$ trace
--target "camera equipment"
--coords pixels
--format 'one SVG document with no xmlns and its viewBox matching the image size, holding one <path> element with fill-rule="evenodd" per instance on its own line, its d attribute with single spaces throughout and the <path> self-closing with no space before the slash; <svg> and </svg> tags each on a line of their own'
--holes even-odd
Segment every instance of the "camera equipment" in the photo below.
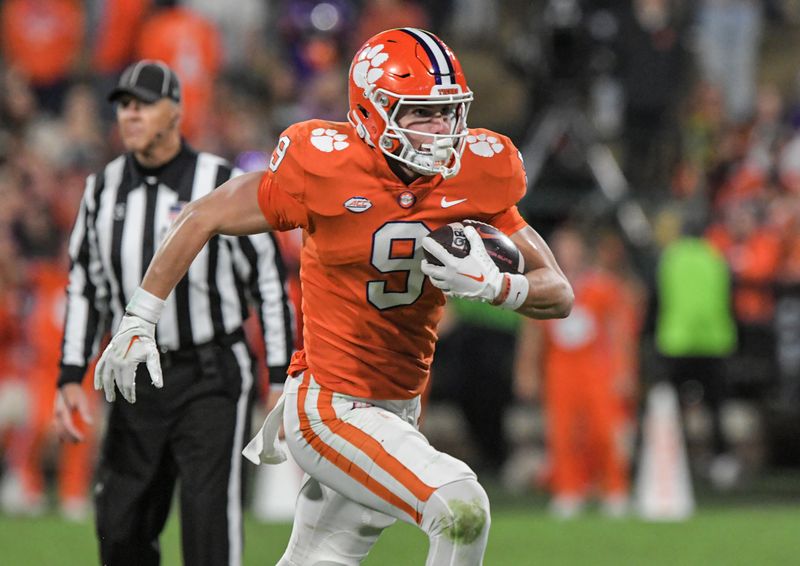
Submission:
<svg viewBox="0 0 800 566">
<path fill-rule="evenodd" d="M 600 45 L 589 32 L 581 6 L 577 0 L 549 0 L 544 13 L 545 29 L 542 34 L 546 44 L 543 51 L 548 78 L 549 102 L 534 122 L 521 147 L 528 177 L 528 188 L 535 187 L 547 159 L 566 141 L 570 142 L 585 163 L 601 192 L 615 210 L 617 220 L 630 242 L 639 247 L 648 247 L 652 242 L 652 229 L 646 216 L 638 202 L 630 199 L 628 182 L 611 150 L 601 139 L 593 123 L 584 110 L 585 92 L 589 85 L 595 47 Z"/>
</svg>

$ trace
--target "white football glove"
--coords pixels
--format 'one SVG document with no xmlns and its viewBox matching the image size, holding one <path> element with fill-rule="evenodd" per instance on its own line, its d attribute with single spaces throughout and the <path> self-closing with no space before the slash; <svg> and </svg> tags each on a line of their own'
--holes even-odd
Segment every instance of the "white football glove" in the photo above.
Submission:
<svg viewBox="0 0 800 566">
<path fill-rule="evenodd" d="M 115 384 L 119 388 L 124 398 L 131 403 L 136 403 L 136 390 L 135 385 L 136 371 L 139 363 L 145 362 L 153 385 L 158 388 L 164 387 L 159 354 L 154 337 L 156 322 L 163 306 L 163 301 L 139 288 L 130 303 L 117 331 L 101 356 L 95 371 L 94 385 L 97 390 L 103 387 L 107 401 L 112 402 L 116 399 Z M 152 322 L 139 315 L 155 318 Z"/>
<path fill-rule="evenodd" d="M 421 271 L 429 277 L 433 285 L 445 292 L 448 296 L 452 296 L 474 300 L 480 300 L 493 303 L 503 288 L 504 277 L 488 254 L 481 238 L 473 226 L 465 226 L 464 233 L 470 244 L 470 253 L 463 258 L 456 258 L 431 237 L 427 236 L 422 241 L 422 247 L 439 260 L 444 265 L 438 266 L 422 259 Z"/>
<path fill-rule="evenodd" d="M 449 253 L 446 249 L 433 239 L 427 236 L 422 241 L 422 247 L 444 264 L 439 267 L 423 259 L 421 263 L 421 271 L 429 277 L 432 284 L 450 296 L 487 302 L 505 309 L 517 310 L 527 298 L 529 290 L 529 282 L 525 275 L 517 273 L 502 273 L 488 254 L 482 239 L 473 226 L 465 226 L 464 233 L 470 244 L 470 253 L 463 258 L 458 258 Z"/>
</svg>

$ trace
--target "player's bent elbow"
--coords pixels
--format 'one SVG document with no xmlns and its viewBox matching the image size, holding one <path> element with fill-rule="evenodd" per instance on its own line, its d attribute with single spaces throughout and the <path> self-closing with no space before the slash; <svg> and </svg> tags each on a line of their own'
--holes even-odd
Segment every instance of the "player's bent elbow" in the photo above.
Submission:
<svg viewBox="0 0 800 566">
<path fill-rule="evenodd" d="M 574 292 L 570 284 L 566 281 L 562 282 L 561 298 L 556 308 L 556 318 L 567 318 L 571 312 L 575 299 Z"/>
<path fill-rule="evenodd" d="M 533 318 L 567 318 L 571 312 L 574 302 L 574 292 L 568 281 L 562 280 L 553 291 L 553 295 L 550 295 L 551 299 L 548 303 L 546 308 L 542 309 L 539 313 L 533 314 Z"/>
<path fill-rule="evenodd" d="M 176 219 L 173 225 L 185 233 L 205 237 L 206 241 L 210 239 L 216 232 L 215 227 L 216 220 L 213 212 L 207 204 L 203 203 L 202 199 L 187 204 Z"/>
</svg>

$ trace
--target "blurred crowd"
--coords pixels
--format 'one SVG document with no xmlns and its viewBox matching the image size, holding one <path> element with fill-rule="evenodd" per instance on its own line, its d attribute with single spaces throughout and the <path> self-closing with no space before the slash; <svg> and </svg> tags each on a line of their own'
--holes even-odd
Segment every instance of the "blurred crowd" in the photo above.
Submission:
<svg viewBox="0 0 800 566">
<path fill-rule="evenodd" d="M 193 147 L 223 155 L 245 170 L 263 169 L 279 132 L 291 123 L 311 117 L 345 120 L 348 64 L 353 51 L 372 34 L 390 27 L 417 26 L 441 35 L 459 54 L 476 97 L 470 123 L 507 132 L 521 149 L 551 151 L 557 174 L 585 173 L 579 150 L 563 138 L 547 148 L 530 148 L 539 119 L 552 107 L 573 100 L 588 121 L 594 141 L 610 147 L 629 184 L 628 198 L 640 203 L 653 227 L 653 245 L 639 248 L 607 217 L 608 205 L 587 197 L 553 208 L 533 186 L 523 209 L 532 225 L 558 237 L 561 260 L 574 263 L 578 293 L 587 292 L 586 318 L 547 328 L 533 364 L 515 366 L 519 336 L 534 340 L 518 321 L 474 306 L 454 305 L 437 360 L 431 400 L 457 399 L 477 450 L 474 466 L 498 474 L 512 454 L 503 417 L 514 400 L 547 402 L 554 393 L 547 374 L 563 372 L 545 350 L 560 347 L 564 356 L 593 342 L 600 353 L 617 352 L 604 368 L 606 392 L 566 405 L 598 402 L 614 408 L 597 414 L 592 429 L 607 430 L 590 459 L 609 474 L 609 512 L 618 511 L 616 495 L 626 495 L 641 384 L 653 380 L 641 355 L 652 349 L 656 356 L 734 358 L 733 371 L 722 372 L 725 398 L 739 395 L 760 403 L 776 397 L 788 406 L 800 400 L 800 119 L 797 61 L 786 60 L 792 49 L 765 53 L 768 34 L 784 34 L 795 47 L 800 39 L 800 11 L 795 2 L 747 0 L 428 0 L 238 0 L 234 5 L 210 0 L 0 0 L 0 450 L 4 463 L 0 503 L 9 512 L 38 512 L 46 503 L 42 459 L 54 447 L 48 432 L 60 346 L 68 239 L 86 177 L 122 150 L 106 95 L 126 65 L 137 58 L 163 59 L 179 74 L 184 94 L 183 134 Z M 732 293 L 729 305 L 736 340 L 714 352 L 674 352 L 654 338 L 664 309 L 657 266 L 662 250 L 685 237 L 705 241 L 728 269 Z M 62 512 L 75 518 L 84 515 L 93 451 L 90 444 L 63 458 L 59 484 Z M 538 474 L 536 481 L 566 484 L 574 491 L 590 481 L 570 457 Z M 297 238 L 289 235 L 283 242 L 296 269 Z M 597 333 L 586 324 L 623 323 Z M 566 449 L 552 426 L 548 439 Z M 764 68 L 777 69 L 764 83 Z"/>
</svg>

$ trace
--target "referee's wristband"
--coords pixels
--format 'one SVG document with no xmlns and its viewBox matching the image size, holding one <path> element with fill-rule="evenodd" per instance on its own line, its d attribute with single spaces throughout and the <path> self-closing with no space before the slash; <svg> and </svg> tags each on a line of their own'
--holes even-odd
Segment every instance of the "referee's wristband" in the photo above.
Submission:
<svg viewBox="0 0 800 566">
<path fill-rule="evenodd" d="M 165 301 L 152 294 L 140 287 L 137 287 L 130 300 L 126 308 L 127 313 L 136 316 L 154 324 L 158 322 L 164 307 Z"/>
<path fill-rule="evenodd" d="M 57 387 L 61 387 L 67 384 L 72 383 L 81 384 L 87 369 L 86 366 L 62 365 L 60 371 L 57 383 Z"/>
</svg>

